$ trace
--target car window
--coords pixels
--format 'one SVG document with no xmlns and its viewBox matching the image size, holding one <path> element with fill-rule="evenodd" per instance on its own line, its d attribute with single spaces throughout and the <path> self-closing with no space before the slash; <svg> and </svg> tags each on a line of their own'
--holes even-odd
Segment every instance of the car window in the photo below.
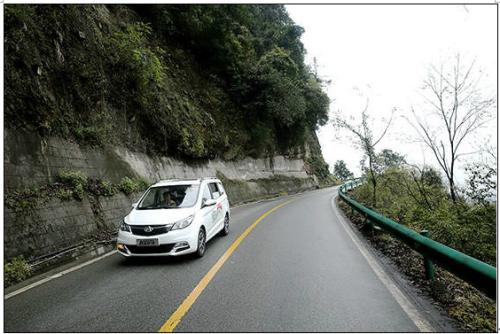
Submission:
<svg viewBox="0 0 500 334">
<path fill-rule="evenodd" d="M 194 206 L 197 198 L 199 186 L 197 185 L 175 185 L 171 186 L 151 187 L 138 205 L 138 210 L 155 209 L 161 209 L 182 208 Z"/>
<path fill-rule="evenodd" d="M 209 188 L 212 195 L 213 199 L 218 199 L 221 195 L 221 194 L 218 188 L 217 183 L 209 183 Z"/>
<path fill-rule="evenodd" d="M 211 193 L 208 186 L 206 184 L 203 188 L 202 202 L 205 199 L 212 199 Z"/>
<path fill-rule="evenodd" d="M 140 204 L 140 207 L 150 207 L 154 206 L 155 202 L 155 197 L 156 193 L 152 191 L 148 191 L 148 192 L 144 197 Z"/>
<path fill-rule="evenodd" d="M 224 188 L 222 184 L 223 183 L 218 182 L 217 184 L 221 195 L 223 195 L 225 192 Z"/>
</svg>

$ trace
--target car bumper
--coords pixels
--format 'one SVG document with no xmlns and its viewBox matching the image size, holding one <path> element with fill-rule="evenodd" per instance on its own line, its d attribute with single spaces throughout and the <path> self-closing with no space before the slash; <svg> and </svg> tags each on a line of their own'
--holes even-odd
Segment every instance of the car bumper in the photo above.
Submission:
<svg viewBox="0 0 500 334">
<path fill-rule="evenodd" d="M 117 240 L 117 250 L 122 256 L 129 257 L 171 256 L 177 256 L 195 252 L 197 248 L 197 241 L 196 234 L 186 232 L 190 231 L 176 230 L 164 234 L 153 236 L 143 236 L 135 235 L 129 232 L 120 231 Z M 138 246 L 136 241 L 140 239 L 158 239 L 158 246 Z"/>
</svg>

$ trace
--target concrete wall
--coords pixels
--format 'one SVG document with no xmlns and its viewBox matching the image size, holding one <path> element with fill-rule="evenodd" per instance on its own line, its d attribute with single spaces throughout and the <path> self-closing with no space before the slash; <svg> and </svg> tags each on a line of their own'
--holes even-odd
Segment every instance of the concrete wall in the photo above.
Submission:
<svg viewBox="0 0 500 334">
<path fill-rule="evenodd" d="M 125 176 L 141 176 L 153 182 L 161 179 L 208 176 L 215 176 L 217 171 L 224 174 L 228 178 L 238 180 L 245 180 L 267 178 L 277 175 L 281 175 L 300 178 L 308 178 L 302 159 L 288 159 L 282 156 L 277 156 L 272 159 L 257 159 L 247 158 L 243 160 L 235 161 L 210 160 L 203 162 L 189 164 L 169 157 L 152 157 L 142 153 L 132 151 L 119 147 L 107 147 L 103 149 L 87 148 L 59 138 L 51 138 L 45 141 L 35 135 L 5 131 L 4 140 L 5 149 L 4 158 L 4 165 L 5 187 L 9 189 L 16 189 L 53 182 L 59 170 L 64 169 L 80 170 L 90 177 L 103 179 L 118 182 Z"/>
<path fill-rule="evenodd" d="M 109 147 L 102 149 L 84 148 L 74 143 L 57 138 L 52 138 L 45 141 L 31 134 L 13 133 L 6 130 L 4 144 L 5 152 L 4 169 L 5 193 L 30 187 L 34 185 L 43 185 L 54 182 L 59 170 L 63 169 L 80 170 L 90 177 L 113 181 L 117 183 L 125 176 L 141 176 L 153 182 L 161 179 L 208 176 L 219 176 L 223 179 L 230 201 L 234 204 L 266 197 L 285 192 L 290 193 L 312 188 L 317 185 L 316 179 L 308 175 L 301 159 L 289 159 L 279 156 L 272 159 L 247 159 L 229 162 L 218 160 L 207 161 L 203 163 L 190 164 L 168 157 L 153 157 L 118 147 Z M 9 260 L 16 256 L 22 255 L 28 260 L 34 260 L 74 246 L 86 241 L 90 243 L 108 238 L 110 229 L 116 231 L 121 220 L 128 212 L 132 203 L 141 195 L 139 193 L 129 197 L 121 193 L 111 197 L 86 197 L 81 201 L 74 200 L 64 201 L 54 198 L 33 208 L 22 210 L 11 210 L 6 208 L 4 213 L 5 251 L 5 258 Z"/>
<path fill-rule="evenodd" d="M 92 243 L 96 241 L 110 239 L 110 235 L 102 232 L 116 229 L 121 220 L 129 211 L 133 202 L 139 194 L 130 197 L 123 194 L 118 194 L 109 198 L 99 198 L 96 203 L 94 198 L 85 198 L 81 201 L 74 200 L 62 201 L 56 198 L 48 201 L 34 209 L 18 212 L 6 208 L 4 212 L 4 244 L 5 258 L 9 259 L 21 255 L 30 260 L 60 251 L 79 244 L 85 241 Z"/>
</svg>

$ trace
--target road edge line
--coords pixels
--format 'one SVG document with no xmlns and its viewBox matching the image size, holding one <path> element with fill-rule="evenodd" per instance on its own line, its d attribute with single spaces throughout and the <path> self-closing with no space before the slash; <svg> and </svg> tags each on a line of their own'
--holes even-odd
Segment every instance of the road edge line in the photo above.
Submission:
<svg viewBox="0 0 500 334">
<path fill-rule="evenodd" d="M 208 285 L 227 260 L 251 231 L 263 220 L 270 214 L 295 200 L 295 198 L 284 202 L 270 209 L 257 218 L 254 222 L 243 231 L 239 236 L 228 248 L 224 253 L 202 278 L 189 294 L 161 327 L 158 332 L 172 332 L 181 321 L 183 317 L 190 309 L 197 299 Z"/>
<path fill-rule="evenodd" d="M 367 262 L 375 274 L 388 290 L 410 319 L 421 332 L 434 332 L 435 330 L 433 326 L 421 315 L 421 313 L 401 290 L 390 276 L 386 273 L 382 267 L 355 233 L 351 229 L 351 227 L 346 225 L 345 218 L 340 215 L 336 208 L 335 200 L 337 196 L 334 194 L 330 201 L 333 211 L 342 226 Z"/>
<path fill-rule="evenodd" d="M 58 273 L 52 275 L 16 290 L 4 296 L 4 300 L 6 300 L 31 289 L 35 287 L 39 286 L 52 280 L 63 276 L 69 273 L 77 270 L 96 262 L 107 257 L 116 253 L 116 250 L 112 250 L 100 256 L 78 265 L 67 269 Z"/>
</svg>

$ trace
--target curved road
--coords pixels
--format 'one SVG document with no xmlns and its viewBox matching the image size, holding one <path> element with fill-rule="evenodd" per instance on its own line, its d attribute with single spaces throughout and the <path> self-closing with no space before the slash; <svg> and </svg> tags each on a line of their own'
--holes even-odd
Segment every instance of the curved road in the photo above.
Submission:
<svg viewBox="0 0 500 334">
<path fill-rule="evenodd" d="M 116 254 L 5 300 L 4 307 L 4 331 L 9 332 L 46 332 L 73 331 L 154 332 L 160 330 L 207 273 L 240 235 L 266 212 L 288 201 L 292 201 L 270 213 L 250 231 L 193 302 L 175 327 L 174 331 L 251 331 L 273 332 L 278 331 L 377 331 L 408 332 L 436 330 L 422 317 L 422 313 L 397 286 L 374 257 L 343 220 L 333 202 L 337 188 L 329 188 L 238 207 L 232 210 L 231 231 L 228 237 L 216 237 L 209 243 L 205 257 L 199 260 L 191 258 L 153 258 L 127 262 Z"/>
</svg>

